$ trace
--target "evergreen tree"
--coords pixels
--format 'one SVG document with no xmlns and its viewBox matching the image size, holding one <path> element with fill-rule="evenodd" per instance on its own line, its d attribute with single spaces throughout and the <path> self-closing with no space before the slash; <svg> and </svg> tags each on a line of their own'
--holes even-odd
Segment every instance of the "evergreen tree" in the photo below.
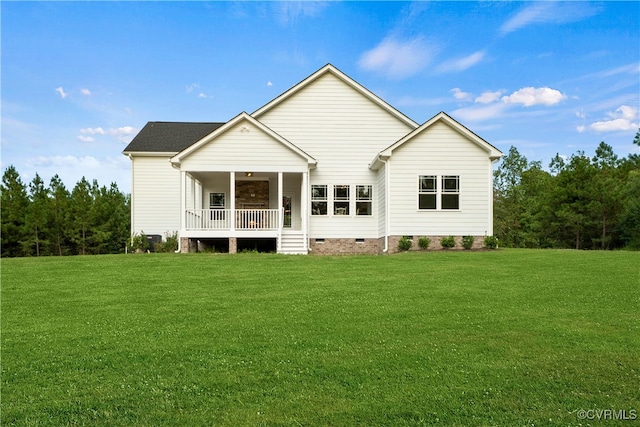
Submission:
<svg viewBox="0 0 640 427">
<path fill-rule="evenodd" d="M 30 203 L 27 212 L 27 226 L 30 236 L 24 243 L 25 248 L 24 252 L 28 254 L 32 254 L 36 256 L 40 256 L 42 247 L 47 245 L 47 216 L 49 212 L 49 204 L 48 189 L 44 186 L 44 182 L 36 172 L 36 175 L 29 185 L 30 193 Z"/>
<path fill-rule="evenodd" d="M 88 244 L 88 237 L 93 233 L 90 227 L 91 222 L 93 199 L 92 200 L 91 186 L 83 176 L 80 181 L 78 181 L 71 194 L 71 209 L 70 207 L 71 218 L 70 222 L 71 228 L 71 240 L 76 244 L 77 248 L 76 253 L 84 255 L 87 254 Z"/>
<path fill-rule="evenodd" d="M 50 242 L 52 246 L 52 253 L 61 256 L 69 253 L 70 220 L 69 216 L 70 204 L 70 195 L 64 184 L 57 174 L 50 179 L 49 192 L 51 198 L 49 218 Z"/>
<path fill-rule="evenodd" d="M 23 243 L 27 238 L 26 219 L 29 202 L 25 185 L 22 181 L 19 174 L 12 164 L 5 171 L 2 178 L 1 195 L 1 229 L 2 257 L 24 256 Z"/>
</svg>

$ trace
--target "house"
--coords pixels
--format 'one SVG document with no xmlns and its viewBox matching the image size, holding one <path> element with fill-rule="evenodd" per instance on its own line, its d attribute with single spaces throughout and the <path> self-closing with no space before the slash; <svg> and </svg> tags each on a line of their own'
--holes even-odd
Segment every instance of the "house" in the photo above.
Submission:
<svg viewBox="0 0 640 427">
<path fill-rule="evenodd" d="M 240 250 L 265 247 L 280 253 L 308 254 L 367 253 L 376 254 L 397 251 L 398 240 L 403 236 L 429 236 L 434 248 L 441 236 L 477 236 L 480 245 L 483 236 L 492 234 L 492 163 L 503 155 L 500 151 L 442 111 L 420 125 L 333 66 L 328 64 L 251 114 L 244 112 L 224 123 L 149 122 L 123 151 L 132 160 L 132 232 L 155 236 L 177 231 L 180 251 L 187 252 L 211 248 L 234 253 Z"/>
</svg>

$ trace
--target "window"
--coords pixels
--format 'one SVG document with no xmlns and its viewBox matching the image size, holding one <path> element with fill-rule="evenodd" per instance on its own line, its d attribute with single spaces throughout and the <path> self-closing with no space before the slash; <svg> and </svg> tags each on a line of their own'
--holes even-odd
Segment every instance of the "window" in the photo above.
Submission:
<svg viewBox="0 0 640 427">
<path fill-rule="evenodd" d="M 225 207 L 225 193 L 209 193 L 209 208 L 212 209 L 224 209 Z"/>
<path fill-rule="evenodd" d="M 210 218 L 212 220 L 225 220 L 225 193 L 209 193 L 209 209 L 211 209 Z"/>
<path fill-rule="evenodd" d="M 372 185 L 356 185 L 356 215 L 372 215 Z"/>
<path fill-rule="evenodd" d="M 436 210 L 437 176 L 429 176 L 419 176 L 418 200 L 419 210 Z"/>
<path fill-rule="evenodd" d="M 419 175 L 418 186 L 418 210 L 460 210 L 460 177 L 456 175 L 445 175 L 439 177 L 435 175 Z"/>
<path fill-rule="evenodd" d="M 311 185 L 311 207 L 312 215 L 327 215 L 327 185 Z"/>
<path fill-rule="evenodd" d="M 446 209 L 455 210 L 459 209 L 459 176 L 442 176 L 442 181 L 441 209 Z"/>
<path fill-rule="evenodd" d="M 349 215 L 349 192 L 350 188 L 349 185 L 334 185 L 334 215 Z"/>
</svg>

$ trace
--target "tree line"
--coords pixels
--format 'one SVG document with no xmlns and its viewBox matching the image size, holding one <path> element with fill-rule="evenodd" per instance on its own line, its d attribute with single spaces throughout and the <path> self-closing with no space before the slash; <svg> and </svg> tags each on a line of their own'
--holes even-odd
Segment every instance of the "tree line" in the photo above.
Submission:
<svg viewBox="0 0 640 427">
<path fill-rule="evenodd" d="M 14 166 L 9 166 L 3 174 L 1 189 L 1 254 L 4 257 L 123 253 L 130 235 L 130 196 L 119 191 L 115 182 L 108 187 L 99 185 L 95 179 L 91 184 L 83 177 L 70 192 L 58 176 L 51 177 L 48 187 L 37 173 L 27 186 Z"/>
<path fill-rule="evenodd" d="M 494 232 L 503 247 L 599 249 L 640 249 L 640 155 L 632 154 L 625 158 L 619 158 L 608 144 L 601 142 L 591 157 L 580 151 L 566 159 L 556 154 L 545 171 L 540 161 L 529 161 L 513 146 L 494 173 Z M 632 142 L 640 147 L 640 130 Z"/>
<path fill-rule="evenodd" d="M 545 171 L 540 161 L 529 161 L 512 146 L 494 173 L 494 233 L 503 247 L 599 249 L 613 249 L 624 248 L 640 250 L 640 154 L 631 154 L 625 158 L 619 158 L 605 142 L 601 142 L 591 157 L 580 151 L 566 159 L 556 154 Z M 9 166 L 3 174 L 1 188 L 1 256 L 6 257 L 122 253 L 130 239 L 130 195 L 120 192 L 115 182 L 108 188 L 98 184 L 95 179 L 91 184 L 83 177 L 70 192 L 56 174 L 47 187 L 38 174 L 26 186 L 14 166 Z M 633 142 L 640 147 L 640 130 Z"/>
</svg>

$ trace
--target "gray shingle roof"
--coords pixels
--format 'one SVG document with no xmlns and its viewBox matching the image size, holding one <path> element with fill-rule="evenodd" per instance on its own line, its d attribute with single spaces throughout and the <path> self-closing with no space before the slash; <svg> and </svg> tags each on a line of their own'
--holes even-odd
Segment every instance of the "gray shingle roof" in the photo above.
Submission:
<svg viewBox="0 0 640 427">
<path fill-rule="evenodd" d="M 134 138 L 124 150 L 124 153 L 133 152 L 164 152 L 177 153 L 185 149 L 223 125 L 223 123 L 167 122 L 148 122 L 138 134 Z"/>
</svg>

